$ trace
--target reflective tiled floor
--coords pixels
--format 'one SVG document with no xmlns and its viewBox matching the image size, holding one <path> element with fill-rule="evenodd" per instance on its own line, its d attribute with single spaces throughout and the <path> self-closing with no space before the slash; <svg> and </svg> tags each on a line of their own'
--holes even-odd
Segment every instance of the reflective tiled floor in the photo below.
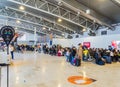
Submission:
<svg viewBox="0 0 120 87">
<path fill-rule="evenodd" d="M 83 71 L 85 75 L 86 74 L 87 77 L 95 79 L 96 81 L 93 83 L 92 84 L 83 86 L 84 87 L 120 87 L 120 63 L 106 64 L 108 65 L 103 66 L 99 66 L 90 62 L 82 62 L 82 65 L 79 67 L 75 67 L 70 64 L 65 62 L 65 58 L 63 57 L 59 57 L 42 54 L 28 52 L 23 54 L 19 53 L 15 53 L 15 59 L 10 67 L 10 87 L 82 87 L 82 85 L 75 85 L 68 82 L 67 79 L 71 76 L 83 76 Z M 2 81 L 1 87 L 6 87 L 6 67 L 2 67 Z"/>
</svg>

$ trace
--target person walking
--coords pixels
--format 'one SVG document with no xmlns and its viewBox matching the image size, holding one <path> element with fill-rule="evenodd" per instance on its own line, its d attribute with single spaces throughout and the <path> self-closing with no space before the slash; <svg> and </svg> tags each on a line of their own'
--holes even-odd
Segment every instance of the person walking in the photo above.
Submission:
<svg viewBox="0 0 120 87">
<path fill-rule="evenodd" d="M 14 46 L 12 45 L 10 45 L 10 49 L 11 57 L 14 61 Z"/>
</svg>

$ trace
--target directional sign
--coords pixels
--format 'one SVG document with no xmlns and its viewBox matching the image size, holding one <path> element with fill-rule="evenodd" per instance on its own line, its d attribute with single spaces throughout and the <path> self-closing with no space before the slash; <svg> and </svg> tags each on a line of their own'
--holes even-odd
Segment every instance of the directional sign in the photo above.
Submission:
<svg viewBox="0 0 120 87">
<path fill-rule="evenodd" d="M 1 28 L 0 33 L 7 46 L 9 46 L 9 45 L 15 34 L 15 29 L 14 31 L 13 27 L 9 26 L 5 26 Z"/>
</svg>

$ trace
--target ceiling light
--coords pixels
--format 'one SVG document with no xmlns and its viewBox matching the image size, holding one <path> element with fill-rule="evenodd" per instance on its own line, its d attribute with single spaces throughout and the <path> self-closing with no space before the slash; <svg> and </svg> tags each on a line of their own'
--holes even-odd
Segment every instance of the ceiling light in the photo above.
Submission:
<svg viewBox="0 0 120 87">
<path fill-rule="evenodd" d="M 90 9 L 87 9 L 86 12 L 86 14 L 90 14 Z"/>
<path fill-rule="evenodd" d="M 59 17 L 58 22 L 62 22 L 62 19 L 60 18 Z"/>
<path fill-rule="evenodd" d="M 21 23 L 20 20 L 17 20 L 16 23 L 19 23 L 17 24 Z"/>
<path fill-rule="evenodd" d="M 24 10 L 25 9 L 24 6 L 20 6 L 19 8 L 20 10 Z"/>
<path fill-rule="evenodd" d="M 80 12 L 78 10 L 77 15 L 80 15 Z"/>
<path fill-rule="evenodd" d="M 85 28 L 81 31 L 85 32 L 87 30 Z"/>
<path fill-rule="evenodd" d="M 93 20 L 93 22 L 96 22 L 96 20 Z"/>
<path fill-rule="evenodd" d="M 47 28 L 43 27 L 43 31 L 44 30 Z"/>
<path fill-rule="evenodd" d="M 60 0 L 58 3 L 59 6 L 62 6 L 62 2 Z"/>
<path fill-rule="evenodd" d="M 63 36 L 66 34 L 62 33 Z"/>
</svg>

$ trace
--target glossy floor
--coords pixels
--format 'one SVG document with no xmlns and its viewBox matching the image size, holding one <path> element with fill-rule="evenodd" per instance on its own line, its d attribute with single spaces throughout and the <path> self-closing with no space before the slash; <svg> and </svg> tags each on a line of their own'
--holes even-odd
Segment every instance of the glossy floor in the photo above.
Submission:
<svg viewBox="0 0 120 87">
<path fill-rule="evenodd" d="M 83 76 L 84 73 L 87 77 L 97 80 L 93 83 L 92 84 L 83 86 L 84 87 L 120 87 L 120 63 L 106 64 L 108 65 L 103 66 L 99 66 L 90 62 L 82 62 L 82 65 L 79 67 L 75 67 L 70 64 L 66 62 L 64 57 L 59 57 L 42 54 L 28 52 L 23 54 L 19 53 L 15 53 L 15 59 L 10 67 L 10 87 L 82 87 L 82 85 L 75 85 L 71 83 L 69 83 L 67 79 L 71 76 Z M 0 87 L 6 87 L 6 67 L 2 67 L 2 86 Z"/>
</svg>

